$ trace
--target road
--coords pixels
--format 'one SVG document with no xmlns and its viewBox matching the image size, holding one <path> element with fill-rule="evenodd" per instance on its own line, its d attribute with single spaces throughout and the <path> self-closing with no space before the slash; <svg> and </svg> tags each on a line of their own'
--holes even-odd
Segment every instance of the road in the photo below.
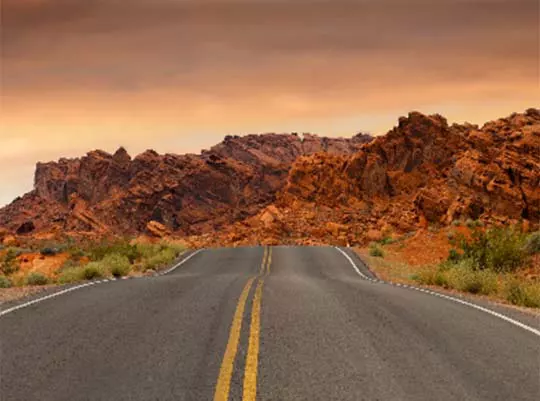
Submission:
<svg viewBox="0 0 540 401">
<path fill-rule="evenodd" d="M 540 400 L 540 337 L 508 322 L 474 309 L 420 292 L 363 280 L 343 255 L 333 247 L 254 247 L 247 248 L 203 250 L 168 275 L 103 283 L 83 288 L 15 311 L 0 317 L 1 360 L 0 393 L 1 401 L 158 400 L 273 400 L 347 401 L 370 400 Z"/>
</svg>

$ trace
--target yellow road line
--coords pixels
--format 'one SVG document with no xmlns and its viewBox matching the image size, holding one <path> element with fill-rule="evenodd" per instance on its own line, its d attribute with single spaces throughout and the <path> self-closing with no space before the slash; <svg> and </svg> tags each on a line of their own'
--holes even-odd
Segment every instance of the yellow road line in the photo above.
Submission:
<svg viewBox="0 0 540 401">
<path fill-rule="evenodd" d="M 269 247 L 268 258 L 267 256 L 267 261 L 266 265 L 267 265 L 266 275 L 269 275 L 270 273 L 270 269 L 272 261 L 272 249 L 273 248 Z"/>
<path fill-rule="evenodd" d="M 260 314 L 263 284 L 264 280 L 260 279 L 257 285 L 254 296 L 251 317 L 250 333 L 249 337 L 248 352 L 246 358 L 245 370 L 243 386 L 243 401 L 255 401 L 257 393 L 257 384 L 258 362 L 259 350 L 260 328 Z"/>
<path fill-rule="evenodd" d="M 266 262 L 268 254 L 268 248 L 266 247 L 264 247 L 263 259 L 262 260 L 260 271 L 259 275 L 263 274 L 264 270 L 265 270 Z"/>
<path fill-rule="evenodd" d="M 229 397 L 230 385 L 240 337 L 245 306 L 248 295 L 254 280 L 254 278 L 250 278 L 246 284 L 240 296 L 234 316 L 226 349 L 221 366 L 214 397 L 214 401 L 227 401 Z"/>
</svg>

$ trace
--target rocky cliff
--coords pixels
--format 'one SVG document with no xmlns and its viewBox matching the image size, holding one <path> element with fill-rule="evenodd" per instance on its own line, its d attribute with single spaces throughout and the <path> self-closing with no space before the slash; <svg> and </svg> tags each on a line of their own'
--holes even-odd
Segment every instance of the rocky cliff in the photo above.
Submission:
<svg viewBox="0 0 540 401">
<path fill-rule="evenodd" d="M 352 154 L 373 138 L 360 134 L 349 139 L 319 137 L 314 135 L 288 135 L 266 134 L 265 135 L 227 136 L 223 142 L 198 155 L 160 155 L 150 149 L 132 159 L 122 147 L 112 155 L 102 151 L 93 151 L 79 159 L 61 159 L 57 162 L 37 163 L 34 190 L 0 210 L 0 227 L 21 235 L 40 232 L 68 232 L 98 235 L 147 233 L 161 235 L 172 233 L 183 236 L 209 232 L 256 214 L 263 208 L 273 202 L 279 190 L 284 186 L 290 166 L 298 157 L 320 152 L 331 154 Z"/>
<path fill-rule="evenodd" d="M 509 224 L 521 221 L 537 227 L 540 220 L 540 110 L 530 109 L 523 114 L 515 114 L 481 126 L 450 124 L 440 115 L 427 116 L 414 112 L 400 119 L 398 125 L 386 135 L 379 137 L 352 155 L 315 154 L 298 158 L 291 168 L 285 185 L 276 198 L 276 202 L 258 215 L 232 227 L 218 241 L 238 244 L 258 241 L 264 243 L 314 243 L 357 244 L 434 225 L 447 225 L 456 220 L 480 220 L 487 224 Z"/>
<path fill-rule="evenodd" d="M 221 143 L 199 155 L 160 155 L 153 151 L 147 151 L 133 159 L 121 148 L 113 155 L 100 151 L 94 151 L 81 158 L 38 164 L 35 177 L 35 189 L 0 211 L 0 228 L 23 235 L 42 232 L 86 233 L 91 235 L 147 233 L 157 236 L 182 236 L 197 245 L 222 245 L 295 243 L 300 244 L 357 244 L 414 231 L 432 225 L 447 225 L 458 219 L 480 220 L 487 224 L 508 224 L 521 221 L 536 228 L 540 219 L 540 110 L 530 110 L 478 126 L 450 124 L 440 115 L 428 116 L 415 112 L 399 119 L 398 125 L 385 135 L 375 139 L 361 134 L 349 139 L 322 138 L 312 135 L 267 135 L 229 136 Z"/>
</svg>

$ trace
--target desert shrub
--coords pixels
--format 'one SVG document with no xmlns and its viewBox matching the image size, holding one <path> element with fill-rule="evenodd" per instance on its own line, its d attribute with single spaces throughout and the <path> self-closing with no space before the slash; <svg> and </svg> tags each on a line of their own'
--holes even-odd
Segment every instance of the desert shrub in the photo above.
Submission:
<svg viewBox="0 0 540 401">
<path fill-rule="evenodd" d="M 461 226 L 461 221 L 457 219 L 452 221 L 452 226 L 459 227 L 457 226 Z"/>
<path fill-rule="evenodd" d="M 434 269 L 427 269 L 423 268 L 425 269 L 421 269 L 411 276 L 411 279 L 415 280 L 421 284 L 428 285 L 433 285 L 434 283 L 434 277 L 436 270 Z"/>
<path fill-rule="evenodd" d="M 143 264 L 142 266 L 143 270 L 156 269 L 164 266 L 174 261 L 177 256 L 177 252 L 173 249 L 167 248 L 162 250 L 158 253 L 148 258 L 143 260 Z"/>
<path fill-rule="evenodd" d="M 136 245 L 138 253 L 140 254 L 142 259 L 148 259 L 158 254 L 163 249 L 161 245 L 162 244 L 156 244 L 140 243 Z"/>
<path fill-rule="evenodd" d="M 142 260 L 138 267 L 144 271 L 151 269 L 157 269 L 173 262 L 178 255 L 186 249 L 181 245 L 163 241 L 157 244 L 142 243 L 136 245 L 141 256 Z"/>
<path fill-rule="evenodd" d="M 40 254 L 44 256 L 53 256 L 57 254 L 58 254 L 59 251 L 58 248 L 48 247 L 46 247 L 41 249 Z"/>
<path fill-rule="evenodd" d="M 91 262 L 82 268 L 82 278 L 86 280 L 91 280 L 97 278 L 105 277 L 106 275 L 106 269 L 101 262 Z"/>
<path fill-rule="evenodd" d="M 497 292 L 498 286 L 498 277 L 495 272 L 487 270 L 476 270 L 470 260 L 463 260 L 445 272 L 446 284 L 449 288 L 453 288 L 457 290 L 477 294 L 488 295 Z"/>
<path fill-rule="evenodd" d="M 369 248 L 369 255 L 375 257 L 384 257 L 384 253 L 382 249 L 376 244 L 372 244 Z"/>
<path fill-rule="evenodd" d="M 120 277 L 129 274 L 131 267 L 130 259 L 126 256 L 118 253 L 114 253 L 108 255 L 104 257 L 100 263 L 105 266 L 114 277 Z"/>
<path fill-rule="evenodd" d="M 84 274 L 84 268 L 79 266 L 62 269 L 57 279 L 58 284 L 67 284 L 77 282 L 85 279 Z"/>
<path fill-rule="evenodd" d="M 473 263 L 473 267 L 480 270 L 489 269 L 499 272 L 507 272 L 514 271 L 525 263 L 528 255 L 525 249 L 525 236 L 515 227 L 495 228 L 485 231 L 477 230 L 473 230 L 470 241 L 462 235 L 457 235 L 455 243 L 462 249 L 463 253 L 460 259 L 470 259 Z"/>
<path fill-rule="evenodd" d="M 130 263 L 134 263 L 141 255 L 138 251 L 137 245 L 130 244 L 128 240 L 117 240 L 119 241 L 107 242 L 102 242 L 101 244 L 91 247 L 88 252 L 91 260 L 96 261 L 102 260 L 106 256 L 110 254 L 120 254 L 126 256 L 129 260 Z"/>
<path fill-rule="evenodd" d="M 449 250 L 449 254 L 447 260 L 449 262 L 454 262 L 452 263 L 458 262 L 461 257 L 461 256 L 456 249 L 453 248 Z"/>
<path fill-rule="evenodd" d="M 162 246 L 163 246 L 166 248 L 171 249 L 175 252 L 176 256 L 180 255 L 181 253 L 185 251 L 186 247 L 180 244 L 168 242 L 162 242 Z"/>
<path fill-rule="evenodd" d="M 540 308 L 540 283 L 526 283 L 516 278 L 508 281 L 505 287 L 505 296 L 508 301 L 513 304 L 522 306 Z"/>
<path fill-rule="evenodd" d="M 0 271 L 6 276 L 14 273 L 20 269 L 20 265 L 17 259 L 21 252 L 16 248 L 8 248 L 7 252 L 3 256 L 0 260 Z"/>
<path fill-rule="evenodd" d="M 384 238 L 378 242 L 382 245 L 388 245 L 393 243 L 397 241 L 396 240 L 390 237 L 386 237 Z"/>
<path fill-rule="evenodd" d="M 0 276 L 0 288 L 9 288 L 13 286 L 12 282 L 8 277 L 4 276 Z"/>
<path fill-rule="evenodd" d="M 540 231 L 536 231 L 536 232 L 530 234 L 527 238 L 525 242 L 525 250 L 526 250 L 528 254 L 535 254 L 540 253 Z"/>
<path fill-rule="evenodd" d="M 47 277 L 41 273 L 37 272 L 32 272 L 26 279 L 26 283 L 27 285 L 36 286 L 44 285 L 48 284 L 49 281 Z"/>
<path fill-rule="evenodd" d="M 78 247 L 70 247 L 68 251 L 71 259 L 78 261 L 79 260 L 86 256 L 87 256 L 85 251 L 82 249 Z"/>
<path fill-rule="evenodd" d="M 413 279 L 421 284 L 428 285 L 434 285 L 443 287 L 447 287 L 448 285 L 446 274 L 444 270 L 440 268 L 431 266 L 426 266 L 419 269 L 417 273 L 412 277 Z"/>
<path fill-rule="evenodd" d="M 476 223 L 472 218 L 471 220 L 470 218 L 466 220 L 465 225 L 467 228 L 472 229 L 476 227 Z"/>
</svg>

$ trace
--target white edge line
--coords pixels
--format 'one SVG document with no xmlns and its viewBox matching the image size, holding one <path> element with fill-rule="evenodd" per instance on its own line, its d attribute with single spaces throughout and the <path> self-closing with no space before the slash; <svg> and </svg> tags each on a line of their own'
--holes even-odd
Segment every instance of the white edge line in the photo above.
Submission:
<svg viewBox="0 0 540 401">
<path fill-rule="evenodd" d="M 97 282 L 90 282 L 87 283 L 68 288 L 58 292 L 39 298 L 21 304 L 7 309 L 0 312 L 0 317 L 17 310 L 24 308 L 45 300 L 56 297 L 75 290 L 94 285 L 99 283 Z"/>
<path fill-rule="evenodd" d="M 70 292 L 86 287 L 117 280 L 115 279 L 101 279 L 103 280 L 93 281 L 78 285 L 53 293 L 43 297 L 37 298 L 33 300 L 17 305 L 7 309 L 0 311 L 0 317 L 8 314 L 15 311 L 38 303 Z M 202 251 L 201 248 L 190 255 L 168 270 L 162 274 L 166 274 L 174 270 L 180 266 L 192 257 Z"/>
<path fill-rule="evenodd" d="M 165 275 L 173 271 L 182 265 L 194 256 L 201 252 L 204 249 L 199 249 L 185 258 L 181 261 L 169 269 L 160 274 L 163 275 Z"/>
<path fill-rule="evenodd" d="M 430 291 L 423 288 L 412 286 L 408 286 L 407 288 L 419 291 L 427 294 L 436 296 L 473 308 L 501 319 L 530 332 L 540 337 L 540 331 L 505 315 L 467 301 L 461 299 L 436 292 Z M 361 272 L 350 256 L 346 254 L 343 250 L 336 246 L 335 249 L 345 256 L 355 270 L 361 277 L 370 281 L 374 281 Z M 390 282 L 379 280 L 380 283 L 384 283 L 400 287 L 404 286 Z"/>
<path fill-rule="evenodd" d="M 350 263 L 356 272 L 363 278 L 367 280 L 371 280 L 371 279 L 361 272 L 350 256 L 343 251 L 343 250 L 338 247 L 335 247 L 335 249 L 339 251 Z"/>
</svg>

